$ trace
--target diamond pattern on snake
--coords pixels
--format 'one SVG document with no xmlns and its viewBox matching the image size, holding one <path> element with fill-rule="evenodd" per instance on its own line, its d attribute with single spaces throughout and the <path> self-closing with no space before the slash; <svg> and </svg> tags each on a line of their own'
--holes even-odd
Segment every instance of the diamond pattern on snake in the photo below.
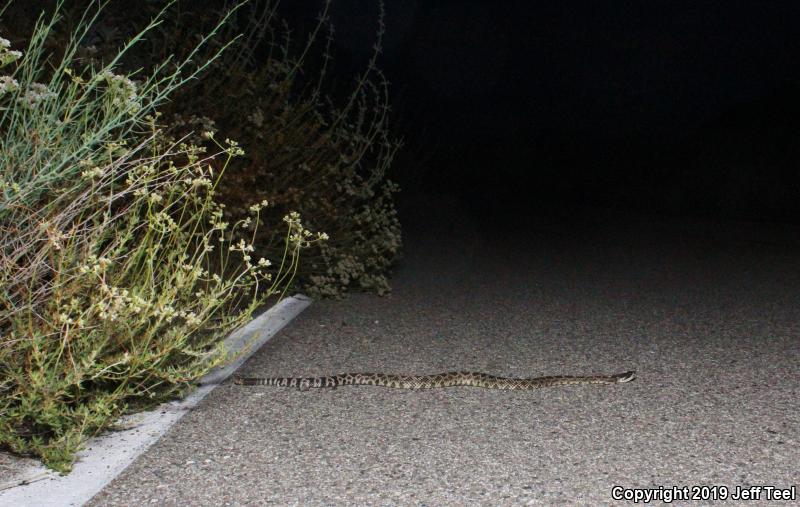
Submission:
<svg viewBox="0 0 800 507">
<path fill-rule="evenodd" d="M 234 384 L 246 386 L 262 386 L 295 387 L 303 391 L 313 388 L 333 388 L 350 385 L 367 385 L 406 389 L 421 389 L 466 386 L 506 390 L 527 390 L 565 385 L 588 384 L 611 384 L 626 383 L 635 379 L 635 370 L 613 375 L 574 376 L 546 376 L 530 378 L 509 378 L 490 375 L 485 373 L 465 371 L 461 372 L 450 372 L 426 375 L 402 375 L 379 373 L 345 373 L 336 375 L 316 377 L 235 377 Z"/>
</svg>

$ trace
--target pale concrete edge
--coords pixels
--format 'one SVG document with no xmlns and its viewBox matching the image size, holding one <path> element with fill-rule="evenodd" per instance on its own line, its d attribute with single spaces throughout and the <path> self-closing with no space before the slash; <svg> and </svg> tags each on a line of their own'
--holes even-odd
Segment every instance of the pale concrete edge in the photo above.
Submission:
<svg viewBox="0 0 800 507">
<path fill-rule="evenodd" d="M 76 506 L 83 505 L 111 481 L 164 434 L 176 422 L 237 369 L 257 350 L 310 304 L 311 300 L 301 293 L 283 300 L 231 334 L 224 342 L 228 354 L 237 358 L 225 366 L 214 369 L 201 379 L 199 387 L 184 399 L 163 404 L 154 410 L 126 416 L 121 423 L 123 430 L 106 433 L 88 441 L 85 449 L 78 454 L 78 458 L 71 473 L 65 476 L 61 476 L 41 465 L 31 468 L 26 474 L 26 482 L 0 491 L 0 506 Z"/>
</svg>

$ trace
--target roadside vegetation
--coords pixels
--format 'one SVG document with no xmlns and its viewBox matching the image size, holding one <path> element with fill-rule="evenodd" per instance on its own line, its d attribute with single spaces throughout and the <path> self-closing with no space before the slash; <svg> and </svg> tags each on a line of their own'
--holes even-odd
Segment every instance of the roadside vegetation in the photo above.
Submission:
<svg viewBox="0 0 800 507">
<path fill-rule="evenodd" d="M 221 339 L 250 319 L 254 310 L 296 288 L 318 296 L 339 296 L 352 289 L 388 292 L 387 271 L 401 243 L 392 197 L 398 188 L 384 176 L 400 143 L 389 138 L 385 84 L 373 60 L 340 104 L 323 93 L 330 55 L 326 49 L 329 3 L 324 3 L 316 30 L 295 51 L 291 40 L 274 31 L 275 6 L 255 0 L 207 12 L 188 24 L 179 2 L 148 2 L 128 24 L 139 26 L 128 35 L 107 29 L 126 7 L 89 2 L 86 9 L 32 0 L 15 13 L 13 4 L 0 9 L 0 448 L 41 458 L 48 466 L 67 472 L 86 438 L 112 426 L 120 416 L 185 394 L 202 375 L 227 360 Z M 310 85 L 299 80 L 301 64 L 320 43 L 318 78 Z M 25 33 L 20 33 L 19 12 L 43 4 Z"/>
</svg>

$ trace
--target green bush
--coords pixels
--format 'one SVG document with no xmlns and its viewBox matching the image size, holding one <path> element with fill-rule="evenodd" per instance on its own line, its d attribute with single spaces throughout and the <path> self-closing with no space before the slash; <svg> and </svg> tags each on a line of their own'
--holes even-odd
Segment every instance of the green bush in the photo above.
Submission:
<svg viewBox="0 0 800 507">
<path fill-rule="evenodd" d="M 213 27 L 184 60 L 165 60 L 147 73 L 117 74 L 119 60 L 160 23 L 163 11 L 103 66 L 81 65 L 76 56 L 81 40 L 95 20 L 100 9 L 88 9 L 60 55 L 48 53 L 45 42 L 59 24 L 58 10 L 51 18 L 39 17 L 25 52 L 15 51 L 6 39 L 0 41 L 0 446 L 15 452 L 40 456 L 47 465 L 64 472 L 70 469 L 74 455 L 86 438 L 112 425 L 121 413 L 155 404 L 185 393 L 195 380 L 226 359 L 220 339 L 249 319 L 255 308 L 286 289 L 297 269 L 300 251 L 326 238 L 304 228 L 297 213 L 286 213 L 280 265 L 250 257 L 266 202 L 248 206 L 249 215 L 229 224 L 215 194 L 231 161 L 244 153 L 234 142 L 217 143 L 215 136 L 207 136 L 214 151 L 165 135 L 157 108 L 222 54 L 223 44 L 199 66 L 191 63 L 209 41 L 218 36 L 226 18 Z"/>
<path fill-rule="evenodd" d="M 282 247 L 274 226 L 291 210 L 299 211 L 311 228 L 328 232 L 330 239 L 305 250 L 296 274 L 302 290 L 313 296 L 340 296 L 349 290 L 366 290 L 384 294 L 390 290 L 387 274 L 401 247 L 401 230 L 393 199 L 400 187 L 386 178 L 401 143 L 389 131 L 388 83 L 377 66 L 383 32 L 383 18 L 377 20 L 376 44 L 366 67 L 350 88 L 332 90 L 331 48 L 333 31 L 328 14 L 332 1 L 324 1 L 317 24 L 304 40 L 296 40 L 278 17 L 277 2 L 256 0 L 243 7 L 228 30 L 241 30 L 244 34 L 233 47 L 210 65 L 208 74 L 180 89 L 164 112 L 178 135 L 218 128 L 240 141 L 247 154 L 233 161 L 218 189 L 219 200 L 226 204 L 225 218 L 234 222 L 247 215 L 247 201 L 267 199 L 271 205 L 261 216 L 266 226 L 254 238 L 255 253 L 273 258 Z M 195 10 L 190 2 L 183 11 L 179 2 L 169 21 L 153 37 L 147 52 L 131 59 L 132 68 L 151 58 L 165 58 L 168 51 L 188 52 L 185 41 L 193 39 L 192 30 L 209 25 L 213 9 Z M 110 19 L 105 25 L 120 26 L 122 16 Z"/>
<path fill-rule="evenodd" d="M 268 40 L 284 39 L 279 49 L 268 52 L 255 73 L 233 61 L 229 62 L 229 81 L 222 87 L 239 90 L 239 98 L 214 119 L 245 145 L 254 147 L 243 160 L 242 170 L 233 170 L 220 191 L 233 218 L 246 211 L 235 204 L 242 199 L 242 188 L 254 189 L 254 195 L 274 203 L 278 216 L 287 209 L 299 210 L 312 226 L 330 233 L 331 239 L 305 252 L 299 270 L 303 289 L 312 296 L 340 296 L 348 290 L 367 290 L 385 294 L 390 290 L 387 274 L 401 247 L 401 229 L 394 203 L 394 195 L 400 187 L 385 177 L 402 143 L 390 136 L 389 125 L 388 84 L 377 66 L 383 32 L 383 18 L 378 19 L 377 39 L 371 58 L 351 89 L 340 92 L 338 100 L 323 93 L 329 85 L 330 48 L 333 32 L 328 16 L 331 2 L 327 0 L 319 17 L 320 23 L 292 58 L 290 34 L 267 33 Z M 301 77 L 301 68 L 316 46 L 322 44 L 320 65 L 310 73 L 317 79 L 310 88 Z M 256 238 L 256 249 L 268 256 L 274 242 L 266 233 Z M 318 35 L 327 28 L 327 38 Z M 212 88 L 208 94 L 209 102 L 214 92 Z"/>
</svg>

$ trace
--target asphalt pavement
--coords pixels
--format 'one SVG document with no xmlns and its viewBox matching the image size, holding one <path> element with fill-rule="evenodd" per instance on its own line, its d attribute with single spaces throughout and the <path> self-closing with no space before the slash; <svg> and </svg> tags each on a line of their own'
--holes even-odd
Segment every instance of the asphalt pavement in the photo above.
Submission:
<svg viewBox="0 0 800 507">
<path fill-rule="evenodd" d="M 342 301 L 316 301 L 263 347 L 238 372 L 247 376 L 311 376 L 347 372 L 431 373 L 454 370 L 471 370 L 516 377 L 570 374 L 608 374 L 637 370 L 637 381 L 625 384 L 557 387 L 530 391 L 501 391 L 465 387 L 414 391 L 365 386 L 303 392 L 294 389 L 236 386 L 229 380 L 212 392 L 162 438 L 87 504 L 93 506 L 186 505 L 399 505 L 632 505 L 633 495 L 699 495 L 696 501 L 675 501 L 679 505 L 708 505 L 712 496 L 736 495 L 740 487 L 800 488 L 800 371 L 800 231 L 790 226 L 589 214 L 578 220 L 554 216 L 501 227 L 473 222 L 463 210 L 429 208 L 429 224 L 407 229 L 405 255 L 396 268 L 391 297 L 355 294 Z M 766 490 L 746 489 L 760 495 L 761 505 L 796 505 L 798 501 L 766 502 Z"/>
</svg>

